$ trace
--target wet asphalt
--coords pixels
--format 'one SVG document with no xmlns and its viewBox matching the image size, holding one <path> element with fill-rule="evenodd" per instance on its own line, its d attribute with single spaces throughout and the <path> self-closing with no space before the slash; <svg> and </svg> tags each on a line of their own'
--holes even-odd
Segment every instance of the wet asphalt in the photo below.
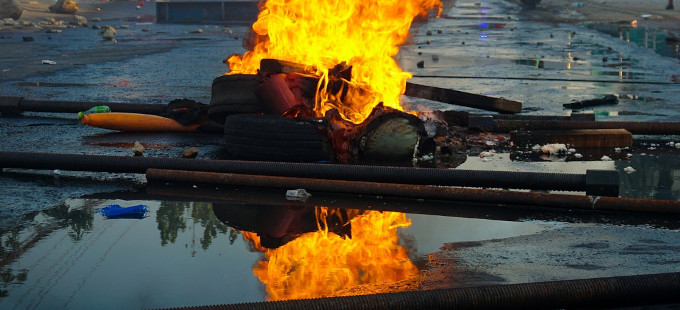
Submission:
<svg viewBox="0 0 680 310">
<path fill-rule="evenodd" d="M 520 7 L 501 0 L 461 1 L 439 19 L 414 25 L 411 38 L 401 49 L 398 59 L 404 69 L 413 73 L 413 82 L 522 101 L 524 114 L 543 115 L 565 115 L 571 112 L 561 104 L 613 94 L 619 97 L 619 105 L 595 107 L 598 112 L 618 111 L 617 117 L 598 115 L 598 120 L 655 121 L 680 121 L 680 110 L 675 107 L 680 97 L 680 66 L 677 56 L 663 36 L 663 29 L 654 29 L 654 41 L 636 42 L 647 31 L 642 21 L 636 30 L 621 24 L 610 34 L 598 31 L 600 25 L 548 24 L 522 21 Z M 165 103 L 180 97 L 209 103 L 211 80 L 227 71 L 222 59 L 233 53 L 242 53 L 241 41 L 248 28 L 241 25 L 179 25 L 118 18 L 97 23 L 127 26 L 118 30 L 117 43 L 101 40 L 93 28 L 69 29 L 60 34 L 34 33 L 36 47 L 28 54 L 5 56 L 0 61 L 0 96 L 24 96 L 30 99 L 106 102 Z M 542 213 L 541 217 L 527 214 L 503 220 L 543 224 L 549 229 L 525 236 L 484 240 L 456 251 L 442 250 L 436 254 L 443 260 L 459 262 L 459 268 L 492 277 L 470 277 L 449 282 L 470 285 L 513 283 L 680 271 L 680 234 L 677 217 L 648 215 L 643 222 L 609 220 L 608 215 L 599 213 L 571 214 Z M 172 135 L 119 133 L 80 125 L 75 114 L 25 113 L 19 117 L 0 116 L 0 150 L 132 156 L 131 145 L 137 140 L 148 146 L 144 156 L 179 157 L 182 149 L 199 147 L 199 158 L 221 158 L 221 136 L 213 134 Z M 8 228 L 21 223 L 23 215 L 53 207 L 86 195 L 137 191 L 145 185 L 144 177 L 139 175 L 5 169 L 0 175 L 0 226 Z M 632 157 L 603 164 L 620 172 L 622 196 L 680 200 L 680 169 L 677 164 L 680 150 L 668 142 L 680 142 L 677 136 L 634 137 L 638 143 L 628 151 Z M 524 169 L 575 172 L 590 164 L 603 165 L 599 160 L 567 162 L 558 158 L 537 163 L 511 161 L 506 155 L 493 158 L 491 163 L 483 163 L 472 153 L 464 168 L 519 170 Z M 404 97 L 405 108 L 418 111 L 441 110 L 481 111 Z M 3 33 L 0 44 L 3 48 L 25 43 L 19 33 Z M 21 63 L 36 62 L 44 58 L 54 60 L 58 64 L 22 67 Z M 631 165 L 638 171 L 629 175 L 622 170 Z M 452 270 L 435 269 L 443 274 Z M 191 33 L 200 28 L 203 33 Z"/>
</svg>

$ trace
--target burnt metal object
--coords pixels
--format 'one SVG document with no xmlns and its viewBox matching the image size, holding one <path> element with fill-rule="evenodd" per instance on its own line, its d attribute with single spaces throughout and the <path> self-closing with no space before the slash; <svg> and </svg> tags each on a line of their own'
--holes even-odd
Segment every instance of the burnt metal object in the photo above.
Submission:
<svg viewBox="0 0 680 310">
<path fill-rule="evenodd" d="M 63 113 L 75 113 L 86 110 L 95 106 L 105 105 L 110 107 L 112 111 L 119 112 L 135 113 L 161 115 L 167 107 L 167 104 L 153 104 L 131 103 L 109 102 L 89 102 L 67 101 L 33 100 L 25 99 L 22 97 L 10 97 L 4 96 L 0 98 L 0 113 L 4 115 L 7 114 L 11 115 L 23 112 L 40 112 Z"/>
<path fill-rule="evenodd" d="M 522 106 L 521 102 L 500 98 L 496 98 L 449 89 L 423 85 L 407 82 L 404 95 L 457 105 L 497 112 L 502 113 L 517 113 L 521 112 Z"/>
<path fill-rule="evenodd" d="M 607 95 L 602 98 L 597 98 L 579 101 L 568 103 L 563 104 L 563 107 L 568 108 L 575 109 L 594 106 L 609 105 L 613 105 L 618 104 L 618 98 L 614 95 Z"/>
<path fill-rule="evenodd" d="M 561 130 L 584 129 L 625 129 L 633 134 L 644 135 L 675 135 L 680 134 L 680 122 L 632 122 L 610 121 L 563 121 L 561 120 L 551 121 L 513 120 L 493 120 L 493 131 L 496 132 L 508 133 L 514 130 Z"/>
<path fill-rule="evenodd" d="M 325 309 L 566 309 L 578 308 L 585 309 L 610 309 L 620 307 L 671 304 L 680 302 L 680 294 L 676 294 L 680 286 L 680 273 L 652 274 L 557 281 L 445 289 L 351 296 L 267 302 L 262 302 L 177 308 L 172 309 Z"/>
<path fill-rule="evenodd" d="M 593 171 L 589 170 L 584 174 L 548 173 L 464 170 L 381 166 L 300 163 L 252 161 L 141 157 L 25 152 L 1 151 L 0 156 L 0 168 L 13 168 L 36 169 L 133 173 L 143 173 L 150 168 L 251 174 L 260 175 L 341 180 L 435 185 L 444 186 L 455 186 L 546 190 L 583 191 L 591 195 L 602 195 L 618 196 L 618 172 L 609 170 L 610 179 L 616 179 L 617 186 L 610 186 L 606 192 L 593 192 L 593 188 L 600 188 L 601 184 L 587 184 L 587 174 Z"/>
<path fill-rule="evenodd" d="M 288 189 L 293 188 L 304 188 L 309 191 L 319 191 L 333 193 L 341 193 L 401 197 L 408 198 L 471 202 L 491 204 L 504 204 L 572 210 L 572 209 L 641 212 L 680 213 L 680 202 L 676 201 L 607 197 L 593 197 L 589 196 L 496 190 L 425 185 L 402 184 L 321 179 L 254 175 L 230 173 L 224 173 L 155 169 L 147 169 L 146 174 L 147 180 L 152 181 L 217 184 L 234 186 L 262 187 Z M 602 187 L 608 186 L 606 175 L 596 173 L 588 178 L 603 183 Z M 622 209 L 618 209 L 618 204 L 623 205 Z"/>
</svg>

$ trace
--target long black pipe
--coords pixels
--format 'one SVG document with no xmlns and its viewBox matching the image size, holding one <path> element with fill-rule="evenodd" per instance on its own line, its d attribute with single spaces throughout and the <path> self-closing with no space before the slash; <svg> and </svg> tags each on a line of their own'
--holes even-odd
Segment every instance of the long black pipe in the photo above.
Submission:
<svg viewBox="0 0 680 310">
<path fill-rule="evenodd" d="M 207 310 L 228 309 L 278 309 L 282 310 L 291 309 L 444 309 L 567 309 L 575 308 L 586 309 L 626 307 L 649 305 L 672 304 L 680 302 L 680 273 L 664 273 L 658 274 L 625 276 L 559 281 L 447 289 L 353 296 L 266 302 L 245 303 L 239 304 L 172 308 L 176 309 L 203 309 Z"/>
<path fill-rule="evenodd" d="M 162 158 L 118 156 L 1 151 L 0 156 L 0 168 L 12 168 L 110 172 L 133 173 L 145 173 L 148 168 L 179 170 L 235 173 L 261 175 L 378 182 L 408 184 L 425 184 L 432 185 L 545 190 L 584 191 L 590 195 L 618 196 L 619 184 L 617 171 L 588 170 L 586 174 L 546 173 L 442 169 L 378 166 L 299 163 L 269 162 L 172 158 Z"/>
<path fill-rule="evenodd" d="M 17 114 L 21 112 L 40 112 L 63 113 L 75 113 L 86 110 L 92 107 L 104 105 L 109 106 L 113 112 L 122 112 L 160 115 L 167 106 L 166 104 L 152 104 L 132 103 L 110 102 L 90 102 L 68 101 L 32 100 L 25 99 L 22 97 L 16 97 L 0 96 L 0 113 L 5 114 Z"/>
</svg>

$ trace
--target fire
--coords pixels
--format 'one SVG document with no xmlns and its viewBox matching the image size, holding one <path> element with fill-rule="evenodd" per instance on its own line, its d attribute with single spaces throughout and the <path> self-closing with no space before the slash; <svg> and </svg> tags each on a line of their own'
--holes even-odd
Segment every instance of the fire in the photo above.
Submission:
<svg viewBox="0 0 680 310">
<path fill-rule="evenodd" d="M 321 0 L 317 1 L 299 0 L 267 0 L 252 28 L 256 34 L 260 36 L 253 49 L 242 55 L 233 55 L 227 60 L 232 74 L 240 73 L 247 74 L 257 73 L 260 61 L 265 57 L 308 65 L 316 68 L 316 74 L 322 77 L 322 82 L 329 77 L 329 69 L 343 62 L 352 67 L 351 82 L 359 89 L 369 88 L 376 96 L 352 96 L 350 102 L 339 102 L 337 94 L 330 94 L 323 88 L 317 96 L 314 111 L 319 118 L 331 109 L 336 107 L 344 118 L 355 123 L 360 123 L 369 115 L 373 107 L 382 101 L 386 106 L 401 110 L 398 97 L 405 92 L 406 80 L 412 76 L 409 72 L 403 72 L 394 59 L 399 50 L 398 46 L 406 41 L 412 21 L 417 16 L 426 16 L 430 9 L 438 7 L 440 14 L 442 3 L 438 0 Z"/>
<path fill-rule="evenodd" d="M 397 228 L 408 227 L 411 223 L 404 213 L 369 211 L 355 217 L 349 221 L 351 228 L 351 237 L 342 237 L 328 231 L 325 225 L 326 218 L 333 215 L 333 209 L 317 206 L 317 221 L 320 231 L 302 234 L 294 240 L 276 249 L 265 249 L 259 246 L 259 237 L 251 232 L 243 235 L 265 254 L 265 260 L 259 261 L 254 268 L 254 273 L 261 282 L 265 284 L 269 300 L 280 300 L 325 297 L 331 296 L 340 290 L 359 285 L 401 281 L 416 275 L 418 271 L 414 264 L 408 258 L 406 249 L 398 243 Z"/>
</svg>

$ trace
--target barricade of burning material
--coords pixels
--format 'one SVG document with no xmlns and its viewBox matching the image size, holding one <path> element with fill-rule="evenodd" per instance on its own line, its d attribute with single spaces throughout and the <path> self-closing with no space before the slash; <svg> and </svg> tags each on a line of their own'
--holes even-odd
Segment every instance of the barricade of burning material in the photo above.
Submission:
<svg viewBox="0 0 680 310">
<path fill-rule="evenodd" d="M 364 101 L 373 101 L 377 95 L 369 88 L 360 84 L 351 83 L 351 67 L 343 63 L 329 70 L 329 75 L 325 78 L 312 73 L 316 70 L 311 67 L 278 60 L 263 59 L 257 75 L 229 75 L 216 78 L 213 84 L 212 119 L 234 112 L 256 113 L 286 116 L 315 124 L 332 145 L 335 159 L 340 162 L 372 162 L 385 161 L 400 162 L 411 161 L 415 158 L 422 160 L 433 159 L 437 151 L 447 158 L 457 154 L 464 149 L 464 142 L 453 143 L 442 136 L 435 140 L 436 130 L 428 135 L 424 121 L 416 116 L 379 103 L 368 110 L 368 116 L 364 110 Z M 237 111 L 225 111 L 224 104 L 238 103 Z M 320 107 L 318 97 L 323 94 L 327 99 L 325 103 L 331 108 Z M 237 101 L 224 93 L 232 91 L 236 92 Z M 437 141 L 448 145 L 437 149 Z M 462 163 L 461 156 L 456 156 L 457 165 Z M 448 135 L 447 131 L 439 129 L 440 134 Z M 231 88 L 224 83 L 235 83 Z M 446 123 L 439 123 L 438 126 L 445 127 Z M 234 89 L 234 86 L 248 89 Z"/>
</svg>

